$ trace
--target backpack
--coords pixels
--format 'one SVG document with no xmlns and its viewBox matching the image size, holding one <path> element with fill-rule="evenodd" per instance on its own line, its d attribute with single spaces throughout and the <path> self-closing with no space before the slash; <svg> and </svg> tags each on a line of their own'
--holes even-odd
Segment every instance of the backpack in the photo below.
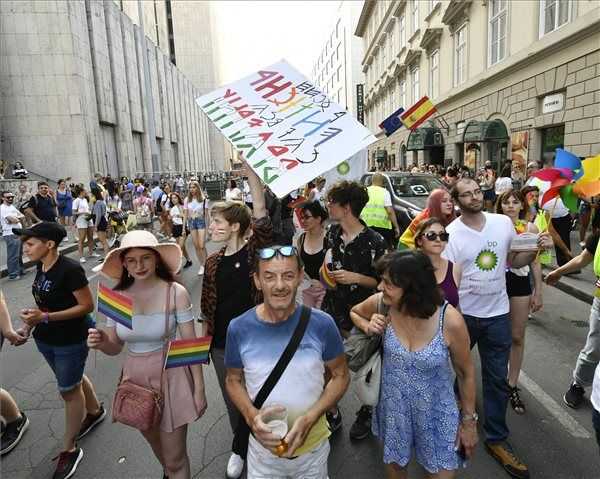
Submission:
<svg viewBox="0 0 600 479">
<path fill-rule="evenodd" d="M 163 211 L 162 202 L 161 204 L 162 196 L 164 195 L 160 194 L 162 195 L 158 198 L 157 198 L 155 206 L 155 211 L 157 214 L 162 212 Z"/>
</svg>

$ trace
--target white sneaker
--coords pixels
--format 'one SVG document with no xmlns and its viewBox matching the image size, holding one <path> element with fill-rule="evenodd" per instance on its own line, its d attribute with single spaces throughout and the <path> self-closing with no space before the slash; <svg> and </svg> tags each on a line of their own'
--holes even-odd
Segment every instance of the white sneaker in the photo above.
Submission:
<svg viewBox="0 0 600 479">
<path fill-rule="evenodd" d="M 95 253 L 93 253 L 89 256 L 92 258 L 99 258 L 102 256 L 99 254 L 94 252 Z"/>
<path fill-rule="evenodd" d="M 86 263 L 86 261 L 85 257 L 81 257 L 79 260 L 80 263 Z"/>
<path fill-rule="evenodd" d="M 203 267 L 205 266 L 201 266 L 198 272 L 198 276 L 200 276 L 204 275 L 205 268 Z"/>
<path fill-rule="evenodd" d="M 232 453 L 228 461 L 227 467 L 226 474 L 227 479 L 237 479 L 241 476 L 244 466 L 244 460 L 238 454 Z"/>
</svg>

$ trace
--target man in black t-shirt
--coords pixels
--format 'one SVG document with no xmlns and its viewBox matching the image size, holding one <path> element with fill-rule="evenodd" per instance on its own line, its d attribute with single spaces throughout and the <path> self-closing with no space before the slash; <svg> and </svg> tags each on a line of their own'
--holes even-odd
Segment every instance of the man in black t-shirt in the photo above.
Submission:
<svg viewBox="0 0 600 479">
<path fill-rule="evenodd" d="M 349 335 L 352 325 L 349 314 L 352 307 L 375 293 L 378 282 L 374 264 L 386 251 L 385 239 L 378 233 L 368 227 L 359 217 L 369 198 L 367 188 L 356 182 L 341 181 L 333 185 L 327 193 L 327 202 L 330 218 L 338 223 L 330 226 L 326 236 L 326 249 L 331 252 L 331 262 L 326 266 L 336 283 L 336 288 L 327 291 L 322 308 L 333 317 L 345 338 Z M 371 407 L 363 405 L 357 413 L 357 418 L 350 430 L 351 439 L 364 439 L 370 433 L 371 415 Z M 332 432 L 341 427 L 341 415 L 338 408 L 327 413 L 327 419 Z"/>
<path fill-rule="evenodd" d="M 29 215 L 36 223 L 41 221 L 56 222 L 57 217 L 58 215 L 56 202 L 50 191 L 48 184 L 41 180 L 38 184 L 38 193 L 32 196 L 28 204 L 25 208 L 25 213 Z"/>
<path fill-rule="evenodd" d="M 579 354 L 573 374 L 573 379 L 569 388 L 563 397 L 565 404 L 575 409 L 580 407 L 584 399 L 585 387 L 591 387 L 600 354 L 600 297 L 595 293 L 590 313 L 588 335 L 585 345 Z M 583 251 L 577 256 L 553 271 L 546 276 L 546 282 L 552 285 L 556 284 L 561 276 L 581 269 L 593 262 L 600 237 L 598 232 L 587 237 Z M 596 280 L 596 292 L 600 291 L 600 278 Z"/>
<path fill-rule="evenodd" d="M 58 253 L 58 246 L 67 234 L 65 228 L 57 223 L 43 221 L 27 229 L 13 229 L 14 233 L 22 238 L 24 252 L 32 261 L 37 262 L 37 272 L 32 287 L 32 291 L 36 306 L 24 309 L 20 312 L 20 318 L 25 324 L 24 333 L 28 335 L 32 328 L 37 348 L 44 357 L 55 375 L 59 392 L 65 403 L 66 423 L 62 449 L 53 479 L 62 479 L 72 476 L 84 452 L 76 445 L 76 440 L 82 437 L 105 418 L 106 412 L 96 397 L 93 385 L 83 373 L 88 353 L 87 341 L 87 330 L 95 324 L 89 315 L 94 310 L 94 302 L 85 273 L 79 263 Z"/>
</svg>

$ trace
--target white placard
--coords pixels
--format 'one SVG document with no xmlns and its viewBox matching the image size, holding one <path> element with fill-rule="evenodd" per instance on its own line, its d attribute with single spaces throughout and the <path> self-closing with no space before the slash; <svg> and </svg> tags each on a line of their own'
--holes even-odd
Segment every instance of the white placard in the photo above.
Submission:
<svg viewBox="0 0 600 479">
<path fill-rule="evenodd" d="M 539 235 L 537 234 L 525 232 L 516 236 L 511 242 L 510 251 L 534 251 L 538 250 L 538 239 Z"/>
<path fill-rule="evenodd" d="M 543 98 L 542 103 L 542 114 L 550 113 L 562 110 L 564 106 L 564 93 L 558 93 L 556 94 L 548 95 Z"/>
<path fill-rule="evenodd" d="M 198 105 L 236 150 L 240 151 L 251 167 L 278 197 L 282 197 L 321 174 L 331 169 L 375 141 L 373 134 L 342 107 L 332 101 L 319 88 L 283 60 L 242 79 L 196 99 Z"/>
</svg>

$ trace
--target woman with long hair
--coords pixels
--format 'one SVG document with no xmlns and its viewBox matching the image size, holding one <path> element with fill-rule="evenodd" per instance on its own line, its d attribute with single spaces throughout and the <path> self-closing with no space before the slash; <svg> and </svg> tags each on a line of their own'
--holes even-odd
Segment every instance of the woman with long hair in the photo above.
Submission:
<svg viewBox="0 0 600 479">
<path fill-rule="evenodd" d="M 454 307 L 458 309 L 459 305 L 459 291 L 461 275 L 460 265 L 455 264 L 441 256 L 448 243 L 449 235 L 438 218 L 433 217 L 426 220 L 419 225 L 416 231 L 415 242 L 416 248 L 428 256 L 435 270 L 435 275 L 437 283 L 444 293 L 446 301 Z"/>
<path fill-rule="evenodd" d="M 103 248 L 105 257 L 108 253 L 110 248 L 108 242 L 107 237 L 108 225 L 109 227 L 107 216 L 107 208 L 104 196 L 100 190 L 96 188 L 91 190 L 92 195 L 96 198 L 92 210 L 92 215 L 97 236 Z M 103 261 L 102 257 L 99 261 Z"/>
<path fill-rule="evenodd" d="M 184 211 L 184 224 L 188 227 L 200 266 L 198 273 L 199 277 L 204 274 L 205 263 L 207 256 L 207 252 L 205 244 L 206 240 L 206 227 L 210 220 L 209 212 L 207 206 L 208 202 L 198 181 L 191 181 L 189 187 L 189 192 L 184 201 L 183 207 Z"/>
<path fill-rule="evenodd" d="M 352 308 L 350 316 L 355 326 L 368 335 L 381 335 L 383 348 L 380 393 L 372 424 L 373 433 L 383 442 L 383 458 L 387 479 L 407 478 L 406 467 L 414 453 L 416 461 L 433 477 L 446 479 L 454 477 L 456 470 L 473 454 L 477 441 L 477 415 L 475 411 L 475 375 L 470 353 L 470 342 L 468 330 L 461 314 L 445 301 L 436 281 L 433 264 L 424 253 L 412 251 L 386 253 L 376 264 L 381 280 L 377 293 Z M 454 391 L 455 373 L 460 395 L 458 403 Z"/>
<path fill-rule="evenodd" d="M 525 333 L 529 312 L 534 312 L 540 310 L 543 304 L 542 293 L 542 274 L 540 261 L 536 261 L 531 264 L 520 268 L 511 268 L 506 273 L 506 287 L 510 302 L 510 313 L 512 336 L 512 343 L 509 362 L 508 375 L 508 382 L 510 390 L 510 404 L 517 414 L 525 414 L 525 406 L 520 396 L 517 384 L 523 360 L 524 352 Z M 524 220 L 525 214 L 525 200 L 520 192 L 515 190 L 511 190 L 503 193 L 499 196 L 496 205 L 496 213 L 508 216 L 512 221 L 517 234 L 530 233 L 538 234 L 539 230 L 535 224 Z M 532 272 L 534 285 L 533 290 L 529 279 L 530 271 Z"/>
<path fill-rule="evenodd" d="M 196 339 L 190 298 L 185 288 L 174 281 L 174 276 L 179 271 L 182 253 L 178 245 L 170 243 L 160 244 L 152 233 L 145 231 L 131 231 L 123 237 L 121 247 L 111 251 L 100 268 L 102 274 L 117 281 L 115 288 L 132 298 L 134 311 L 131 330 L 107 317 L 106 329 L 90 328 L 88 334 L 88 346 L 111 356 L 120 354 L 125 343 L 128 349 L 122 371 L 122 379 L 146 388 L 162 391 L 163 401 L 162 415 L 158 425 L 141 433 L 149 444 L 164 470 L 164 476 L 173 479 L 190 479 L 190 464 L 187 452 L 187 426 L 202 416 L 206 409 L 206 402 L 202 366 L 196 365 L 163 369 L 168 341 L 175 339 L 177 331 L 182 339 Z"/>
<path fill-rule="evenodd" d="M 454 203 L 449 192 L 444 189 L 439 188 L 433 190 L 428 197 L 425 209 L 420 212 L 412 221 L 408 227 L 401 236 L 398 245 L 399 249 L 415 249 L 415 233 L 418 225 L 423 221 L 431 217 L 437 218 L 445 228 L 456 218 Z"/>
<path fill-rule="evenodd" d="M 73 213 L 76 219 L 75 223 L 78 233 L 78 250 L 80 259 L 79 260 L 81 264 L 86 262 L 83 251 L 84 249 L 84 243 L 87 241 L 89 256 L 97 258 L 101 257 L 94 252 L 94 242 L 93 238 L 94 230 L 94 223 L 91 219 L 92 214 L 85 188 L 81 185 L 79 185 L 76 190 L 76 197 L 73 203 Z"/>
<path fill-rule="evenodd" d="M 325 241 L 326 231 L 323 223 L 329 218 L 326 210 L 317 200 L 309 203 L 305 203 L 300 206 L 301 215 L 304 226 L 304 231 L 292 241 L 297 249 L 304 265 L 305 276 L 309 285 L 302 290 L 302 303 L 307 306 L 320 309 L 326 292 L 326 290 L 320 281 L 319 270 L 324 261 L 326 252 Z"/>
<path fill-rule="evenodd" d="M 178 244 L 181 248 L 186 261 L 183 268 L 188 268 L 193 264 L 190 258 L 185 245 L 186 235 L 184 221 L 184 214 L 183 202 L 179 193 L 174 192 L 169 195 L 169 202 L 170 206 L 169 211 L 170 221 L 172 225 L 172 234 Z"/>
</svg>

